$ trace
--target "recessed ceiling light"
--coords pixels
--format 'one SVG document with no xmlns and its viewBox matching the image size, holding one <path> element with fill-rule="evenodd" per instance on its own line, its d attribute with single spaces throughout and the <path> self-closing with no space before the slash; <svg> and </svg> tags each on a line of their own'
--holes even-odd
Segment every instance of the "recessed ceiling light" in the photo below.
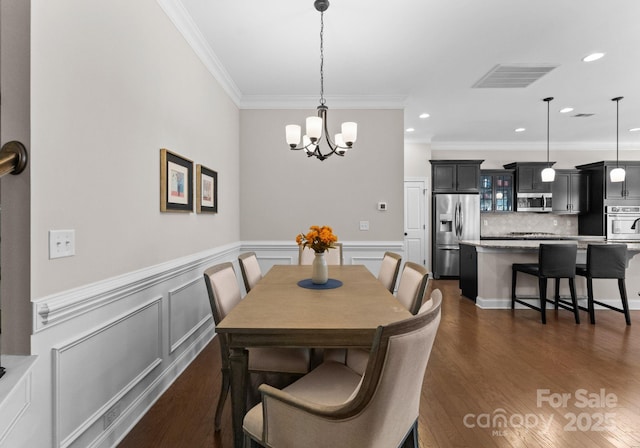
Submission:
<svg viewBox="0 0 640 448">
<path fill-rule="evenodd" d="M 560 113 L 566 113 L 570 112 L 574 110 L 574 108 L 570 107 L 566 107 L 562 109 L 561 108 Z"/>
<path fill-rule="evenodd" d="M 592 54 L 585 56 L 582 60 L 582 61 L 587 62 L 592 62 L 600 59 L 606 54 L 604 53 L 592 53 Z"/>
<path fill-rule="evenodd" d="M 407 127 L 406 132 L 413 132 L 416 130 L 413 128 L 408 128 Z"/>
<path fill-rule="evenodd" d="M 523 132 L 527 129 L 525 128 L 519 127 L 521 128 L 516 128 L 514 131 L 518 133 Z"/>
<path fill-rule="evenodd" d="M 629 129 L 629 132 L 636 132 L 640 131 L 640 127 L 635 127 L 637 128 L 633 128 Z"/>
<path fill-rule="evenodd" d="M 427 113 L 423 113 L 419 115 L 419 118 L 424 119 L 431 117 L 429 116 L 431 115 Z"/>
</svg>

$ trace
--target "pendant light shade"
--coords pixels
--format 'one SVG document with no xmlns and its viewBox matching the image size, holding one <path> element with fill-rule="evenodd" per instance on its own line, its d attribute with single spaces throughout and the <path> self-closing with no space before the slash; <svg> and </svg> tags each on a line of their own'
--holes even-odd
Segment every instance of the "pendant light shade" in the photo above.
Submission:
<svg viewBox="0 0 640 448">
<path fill-rule="evenodd" d="M 624 97 L 616 97 L 611 100 L 616 102 L 616 167 L 610 171 L 610 182 L 625 182 L 626 173 L 624 169 L 619 166 L 619 137 L 619 101 Z"/>
<path fill-rule="evenodd" d="M 541 173 L 542 182 L 553 182 L 555 179 L 555 171 L 552 167 L 548 167 L 544 169 L 543 169 Z"/>
<path fill-rule="evenodd" d="M 553 182 L 555 179 L 555 171 L 549 163 L 549 124 L 550 106 L 550 102 L 555 98 L 551 97 L 542 99 L 547 103 L 547 164 L 548 164 L 547 168 L 543 169 L 541 173 L 541 178 L 542 182 Z"/>
</svg>

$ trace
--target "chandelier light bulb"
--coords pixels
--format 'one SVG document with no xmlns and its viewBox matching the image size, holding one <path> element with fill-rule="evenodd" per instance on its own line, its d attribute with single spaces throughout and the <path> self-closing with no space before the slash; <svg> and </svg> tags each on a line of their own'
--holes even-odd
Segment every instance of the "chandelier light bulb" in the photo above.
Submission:
<svg viewBox="0 0 640 448">
<path fill-rule="evenodd" d="M 356 141 L 357 137 L 357 123 L 353 122 L 344 122 L 341 127 L 343 140 L 349 148 Z"/>
<path fill-rule="evenodd" d="M 321 138 L 322 132 L 322 118 L 315 116 L 311 116 L 306 118 L 306 130 L 307 134 L 313 143 L 314 142 Z"/>
<path fill-rule="evenodd" d="M 290 147 L 294 148 L 300 143 L 301 131 L 301 127 L 298 125 L 288 125 L 285 127 L 286 131 L 286 140 Z"/>
</svg>

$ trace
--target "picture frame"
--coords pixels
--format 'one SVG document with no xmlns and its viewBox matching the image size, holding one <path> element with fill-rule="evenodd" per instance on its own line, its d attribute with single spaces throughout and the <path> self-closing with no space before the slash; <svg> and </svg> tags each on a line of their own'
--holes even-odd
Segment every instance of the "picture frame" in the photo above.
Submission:
<svg viewBox="0 0 640 448">
<path fill-rule="evenodd" d="M 196 167 L 196 213 L 218 213 L 218 173 L 202 165 L 198 164 Z"/>
<path fill-rule="evenodd" d="M 168 150 L 164 148 L 160 150 L 160 208 L 161 212 L 184 212 L 189 213 L 193 211 L 193 177 L 194 165 L 192 161 Z"/>
</svg>

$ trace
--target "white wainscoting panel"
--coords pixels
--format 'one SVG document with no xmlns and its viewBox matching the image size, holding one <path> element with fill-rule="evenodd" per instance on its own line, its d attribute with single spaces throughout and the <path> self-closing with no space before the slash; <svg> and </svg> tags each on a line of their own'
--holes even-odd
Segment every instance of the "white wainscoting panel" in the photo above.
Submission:
<svg viewBox="0 0 640 448">
<path fill-rule="evenodd" d="M 201 327 L 212 320 L 211 308 L 208 299 L 208 295 L 203 277 L 202 275 L 187 283 L 169 291 L 168 295 L 169 317 L 169 333 L 170 353 L 172 353 L 189 341 L 191 336 L 197 332 Z"/>
<path fill-rule="evenodd" d="M 37 357 L 33 356 L 14 356 L 4 355 L 2 358 L 2 366 L 6 368 L 6 372 L 0 383 L 0 446 L 2 446 L 13 427 L 22 416 L 31 404 L 32 400 L 32 369 Z"/>
<path fill-rule="evenodd" d="M 55 446 L 65 447 L 69 445 L 132 388 L 138 383 L 162 361 L 162 319 L 161 306 L 162 296 L 125 315 L 63 345 L 53 347 L 54 410 L 56 410 L 54 424 Z"/>
</svg>

